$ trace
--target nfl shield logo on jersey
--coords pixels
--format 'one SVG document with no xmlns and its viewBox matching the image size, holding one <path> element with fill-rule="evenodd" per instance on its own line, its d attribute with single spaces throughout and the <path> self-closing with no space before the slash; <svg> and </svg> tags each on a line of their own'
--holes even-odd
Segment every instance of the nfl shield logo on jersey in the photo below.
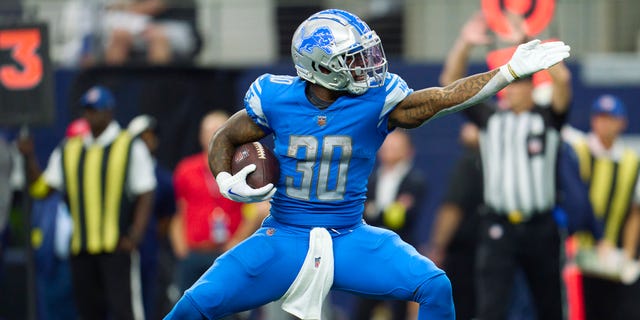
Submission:
<svg viewBox="0 0 640 320">
<path fill-rule="evenodd" d="M 315 257 L 314 260 L 315 264 L 314 262 L 315 268 L 319 268 L 320 263 L 321 261 L 321 257 Z"/>
<path fill-rule="evenodd" d="M 325 126 L 327 121 L 327 117 L 323 115 L 319 115 L 318 117 L 317 115 L 317 124 L 320 126 Z"/>
<path fill-rule="evenodd" d="M 535 155 L 540 154 L 543 150 L 543 143 L 541 139 L 539 138 L 533 138 L 528 140 L 528 151 L 530 155 Z"/>
</svg>

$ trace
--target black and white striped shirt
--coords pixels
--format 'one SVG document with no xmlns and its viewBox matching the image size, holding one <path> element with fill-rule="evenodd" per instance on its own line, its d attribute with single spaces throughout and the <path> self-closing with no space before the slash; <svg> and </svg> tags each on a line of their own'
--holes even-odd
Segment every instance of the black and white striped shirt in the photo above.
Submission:
<svg viewBox="0 0 640 320">
<path fill-rule="evenodd" d="M 494 212 L 501 213 L 520 212 L 525 220 L 537 212 L 545 212 L 551 210 L 556 200 L 556 164 L 560 141 L 559 131 L 565 120 L 567 114 L 557 114 L 549 107 L 536 106 L 529 111 L 518 113 L 507 110 L 498 110 L 483 104 L 467 109 L 465 113 L 480 129 L 480 146 L 484 176 L 484 202 Z"/>
</svg>

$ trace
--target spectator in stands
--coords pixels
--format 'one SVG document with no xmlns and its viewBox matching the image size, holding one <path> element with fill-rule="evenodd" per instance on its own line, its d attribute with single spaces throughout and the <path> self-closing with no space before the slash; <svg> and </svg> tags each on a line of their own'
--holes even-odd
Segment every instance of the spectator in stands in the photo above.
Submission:
<svg viewBox="0 0 640 320">
<path fill-rule="evenodd" d="M 106 45 L 104 57 L 106 63 L 110 65 L 121 65 L 127 62 L 132 58 L 132 54 L 146 55 L 145 61 L 150 64 L 161 65 L 178 62 L 190 62 L 200 48 L 200 36 L 197 30 L 196 21 L 196 5 L 194 0 L 132 0 L 111 5 L 105 15 Z"/>
<path fill-rule="evenodd" d="M 153 194 L 156 184 L 151 156 L 142 141 L 136 140 L 113 119 L 113 110 L 116 105 L 114 97 L 109 90 L 101 86 L 93 86 L 80 99 L 84 117 L 89 123 L 92 134 L 65 139 L 51 154 L 46 170 L 42 172 L 37 161 L 32 139 L 20 139 L 18 146 L 25 158 L 31 195 L 37 198 L 45 197 L 54 189 L 63 193 L 73 219 L 73 230 L 71 239 L 70 264 L 76 305 L 81 319 L 134 319 L 144 315 L 140 291 L 139 257 L 136 249 L 144 234 L 151 209 Z"/>
<path fill-rule="evenodd" d="M 157 186 L 155 190 L 153 207 L 145 234 L 140 246 L 140 256 L 142 276 L 142 290 L 146 319 L 158 319 L 170 311 L 169 306 L 173 303 L 167 294 L 173 279 L 174 259 L 171 249 L 168 236 L 168 227 L 171 219 L 176 210 L 175 197 L 171 171 L 158 163 L 155 157 L 159 147 L 157 120 L 152 116 L 144 114 L 136 117 L 130 121 L 127 129 L 134 138 L 138 138 L 144 142 L 153 158 L 154 164 L 154 171 L 157 182 Z"/>
<path fill-rule="evenodd" d="M 405 130 L 398 128 L 387 136 L 377 154 L 379 165 L 369 182 L 364 217 L 365 221 L 371 225 L 393 230 L 405 241 L 413 246 L 419 247 L 414 235 L 414 228 L 417 224 L 422 210 L 422 205 L 426 192 L 426 179 L 423 173 L 414 166 L 413 160 L 415 153 L 410 135 Z M 373 300 L 360 298 L 358 302 L 356 319 L 366 320 L 370 319 L 376 307 L 383 304 L 381 300 Z M 402 320 L 407 318 L 408 305 L 406 301 L 389 301 L 388 305 L 393 319 Z"/>
</svg>

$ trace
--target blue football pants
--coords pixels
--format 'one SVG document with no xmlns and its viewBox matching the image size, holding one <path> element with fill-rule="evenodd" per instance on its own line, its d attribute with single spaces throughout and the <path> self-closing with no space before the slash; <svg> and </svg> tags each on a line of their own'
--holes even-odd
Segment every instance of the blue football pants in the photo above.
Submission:
<svg viewBox="0 0 640 320">
<path fill-rule="evenodd" d="M 192 287 L 188 289 L 165 319 L 216 319 L 238 312 L 255 308 L 280 298 L 293 282 L 307 254 L 310 228 L 281 224 L 270 216 L 256 233 L 217 259 Z M 455 319 L 450 281 L 443 272 L 393 232 L 361 223 L 349 228 L 329 230 L 332 235 L 335 265 L 333 289 L 349 292 L 369 298 L 417 301 L 420 305 L 419 319 Z"/>
</svg>

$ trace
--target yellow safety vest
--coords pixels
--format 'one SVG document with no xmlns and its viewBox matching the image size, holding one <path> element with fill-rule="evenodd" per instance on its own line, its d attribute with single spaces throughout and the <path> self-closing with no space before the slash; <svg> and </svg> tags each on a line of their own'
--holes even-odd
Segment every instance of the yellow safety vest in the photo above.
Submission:
<svg viewBox="0 0 640 320">
<path fill-rule="evenodd" d="M 62 160 L 66 191 L 66 195 L 73 220 L 74 231 L 71 242 L 71 252 L 75 255 L 84 252 L 91 254 L 107 253 L 115 250 L 120 237 L 120 229 L 130 221 L 131 213 L 126 211 L 128 200 L 123 196 L 130 149 L 132 138 L 126 131 L 122 131 L 108 147 L 97 144 L 86 147 L 81 137 L 70 138 L 63 146 Z"/>
<path fill-rule="evenodd" d="M 573 143 L 573 147 L 578 157 L 580 174 L 583 180 L 589 184 L 589 196 L 594 213 L 598 221 L 604 224 L 604 238 L 621 247 L 621 230 L 628 216 L 640 164 L 639 156 L 632 150 L 625 147 L 622 157 L 616 162 L 611 159 L 594 157 L 585 139 L 581 139 Z M 581 245 L 590 245 L 594 242 L 582 233 L 579 237 Z"/>
</svg>

